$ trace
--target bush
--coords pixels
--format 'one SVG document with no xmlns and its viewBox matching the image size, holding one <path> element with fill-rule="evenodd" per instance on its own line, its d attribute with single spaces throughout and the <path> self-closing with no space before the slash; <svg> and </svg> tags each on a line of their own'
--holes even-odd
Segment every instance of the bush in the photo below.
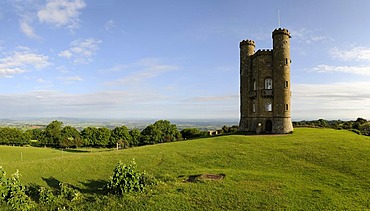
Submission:
<svg viewBox="0 0 370 211">
<path fill-rule="evenodd" d="M 147 176 L 145 171 L 143 172 L 138 171 L 135 160 L 134 159 L 127 165 L 119 161 L 114 170 L 112 175 L 109 179 L 107 186 L 108 191 L 114 194 L 121 195 L 125 193 L 137 191 L 139 192 L 144 190 L 145 186 L 150 185 L 155 183 L 154 179 Z"/>
<path fill-rule="evenodd" d="M 349 129 L 349 131 L 353 132 L 359 135 L 361 135 L 361 131 L 357 129 Z"/>
<path fill-rule="evenodd" d="M 13 208 L 11 209 L 18 210 L 30 210 L 34 205 L 33 201 L 26 195 L 26 190 L 25 186 L 22 185 L 19 179 L 19 174 L 18 169 L 10 178 L 6 178 L 6 173 L 0 165 L 0 200 L 5 202 Z"/>
</svg>

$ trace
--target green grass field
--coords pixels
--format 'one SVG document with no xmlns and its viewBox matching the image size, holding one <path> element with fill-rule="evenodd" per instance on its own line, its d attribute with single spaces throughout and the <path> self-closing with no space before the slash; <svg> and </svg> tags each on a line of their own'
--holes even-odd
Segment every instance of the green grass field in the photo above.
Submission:
<svg viewBox="0 0 370 211">
<path fill-rule="evenodd" d="M 79 208 L 102 210 L 138 209 L 161 210 L 182 210 L 191 209 L 216 210 L 287 209 L 324 210 L 349 210 L 370 209 L 370 138 L 342 130 L 297 128 L 292 135 L 256 136 L 231 135 L 133 148 L 119 151 L 109 150 L 96 150 L 85 149 L 66 151 L 44 148 L 0 146 L 0 163 L 9 175 L 19 169 L 22 183 L 54 187 L 61 181 L 69 183 L 94 200 L 87 202 Z M 164 182 L 143 193 L 128 194 L 122 197 L 105 196 L 99 190 L 111 174 L 116 163 L 121 160 L 127 163 L 135 158 L 140 170 L 144 170 Z M 206 173 L 227 175 L 223 180 L 216 181 L 184 182 L 189 176 Z"/>
</svg>

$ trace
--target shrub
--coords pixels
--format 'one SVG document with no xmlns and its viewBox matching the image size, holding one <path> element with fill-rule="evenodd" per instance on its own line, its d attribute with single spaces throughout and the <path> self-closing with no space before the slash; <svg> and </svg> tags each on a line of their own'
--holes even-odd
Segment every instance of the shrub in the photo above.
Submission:
<svg viewBox="0 0 370 211">
<path fill-rule="evenodd" d="M 155 183 L 155 179 L 146 176 L 146 171 L 142 172 L 138 171 L 135 160 L 134 159 L 127 165 L 120 161 L 118 163 L 114 169 L 113 174 L 109 179 L 107 186 L 108 191 L 114 194 L 122 195 L 125 193 L 137 191 L 139 192 L 144 190 L 145 186 L 150 185 Z"/>
<path fill-rule="evenodd" d="M 18 169 L 10 178 L 6 178 L 6 173 L 0 165 L 0 199 L 5 202 L 13 208 L 11 209 L 18 210 L 30 210 L 34 205 L 33 201 L 26 195 L 26 190 L 25 186 L 22 185 L 19 179 L 20 173 L 19 175 Z"/>
<path fill-rule="evenodd" d="M 357 129 L 349 129 L 349 131 L 353 132 L 359 135 L 361 135 L 361 131 Z"/>
</svg>

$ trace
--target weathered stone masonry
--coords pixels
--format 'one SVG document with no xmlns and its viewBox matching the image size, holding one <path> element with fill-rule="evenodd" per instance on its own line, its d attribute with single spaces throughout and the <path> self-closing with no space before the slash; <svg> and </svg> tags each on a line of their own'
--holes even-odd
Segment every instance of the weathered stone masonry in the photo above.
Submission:
<svg viewBox="0 0 370 211">
<path fill-rule="evenodd" d="M 240 42 L 240 111 L 241 115 L 239 127 L 241 131 L 246 131 L 260 133 L 290 133 L 293 129 L 291 119 L 290 62 L 291 64 L 290 51 L 290 34 L 288 30 L 279 28 L 274 30 L 272 34 L 273 44 L 273 49 L 265 50 L 259 50 L 255 53 L 255 42 L 251 40 L 244 40 Z"/>
</svg>

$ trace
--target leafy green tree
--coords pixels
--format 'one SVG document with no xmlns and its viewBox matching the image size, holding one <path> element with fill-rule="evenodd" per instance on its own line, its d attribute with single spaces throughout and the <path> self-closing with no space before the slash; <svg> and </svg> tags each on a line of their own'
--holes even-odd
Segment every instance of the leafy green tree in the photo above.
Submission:
<svg viewBox="0 0 370 211">
<path fill-rule="evenodd" d="M 197 128 L 186 128 L 182 130 L 181 133 L 183 139 L 191 139 L 200 137 L 202 135 L 201 131 Z"/>
<path fill-rule="evenodd" d="M 366 122 L 368 123 L 365 123 L 360 126 L 360 130 L 363 135 L 365 135 L 370 136 L 370 122 Z"/>
<path fill-rule="evenodd" d="M 63 128 L 61 132 L 61 137 L 60 146 L 68 148 L 69 147 L 78 147 L 82 145 L 82 140 L 80 134 L 78 130 L 71 126 L 67 126 Z"/>
<path fill-rule="evenodd" d="M 46 127 L 44 132 L 46 144 L 49 145 L 54 146 L 58 146 L 62 137 L 61 134 L 63 123 L 59 121 L 55 120 L 54 120 Z"/>
<path fill-rule="evenodd" d="M 81 135 L 83 139 L 86 146 L 91 146 L 104 147 L 109 145 L 110 138 L 111 134 L 111 131 L 107 128 L 103 128 L 87 127 L 81 131 Z"/>
<path fill-rule="evenodd" d="M 360 125 L 361 125 L 367 122 L 367 120 L 363 118 L 358 117 L 356 120 L 356 122 L 360 123 Z"/>
<path fill-rule="evenodd" d="M 165 120 L 160 120 L 151 125 L 148 126 L 142 131 L 141 136 L 141 144 L 151 144 L 167 142 L 175 141 L 180 139 L 181 138 L 181 134 L 180 133 L 177 129 L 176 125 L 170 123 L 169 121 Z"/>
<path fill-rule="evenodd" d="M 132 138 L 127 127 L 125 126 L 115 127 L 111 132 L 110 141 L 110 145 L 114 146 L 114 145 L 120 141 L 123 142 L 127 142 L 130 146 Z"/>
<path fill-rule="evenodd" d="M 161 138 L 161 132 L 153 125 L 149 125 L 141 132 L 140 145 L 145 145 L 159 143 L 159 142 Z"/>
<path fill-rule="evenodd" d="M 86 127 L 88 128 L 84 128 L 81 132 L 81 136 L 83 140 L 84 145 L 87 146 L 95 146 L 97 144 L 96 135 L 97 128 L 93 127 Z"/>
<path fill-rule="evenodd" d="M 4 127 L 6 128 L 0 128 L 0 143 L 3 144 L 22 145 L 29 143 L 29 137 L 24 133 L 20 130 L 15 128 Z"/>
<path fill-rule="evenodd" d="M 138 146 L 140 144 L 140 140 L 141 134 L 139 130 L 137 129 L 132 129 L 129 133 L 131 137 L 131 146 Z"/>
<path fill-rule="evenodd" d="M 96 136 L 97 144 L 97 146 L 105 147 L 109 145 L 110 138 L 111 134 L 111 132 L 108 128 L 104 128 L 105 127 L 101 128 L 98 128 Z"/>
</svg>

